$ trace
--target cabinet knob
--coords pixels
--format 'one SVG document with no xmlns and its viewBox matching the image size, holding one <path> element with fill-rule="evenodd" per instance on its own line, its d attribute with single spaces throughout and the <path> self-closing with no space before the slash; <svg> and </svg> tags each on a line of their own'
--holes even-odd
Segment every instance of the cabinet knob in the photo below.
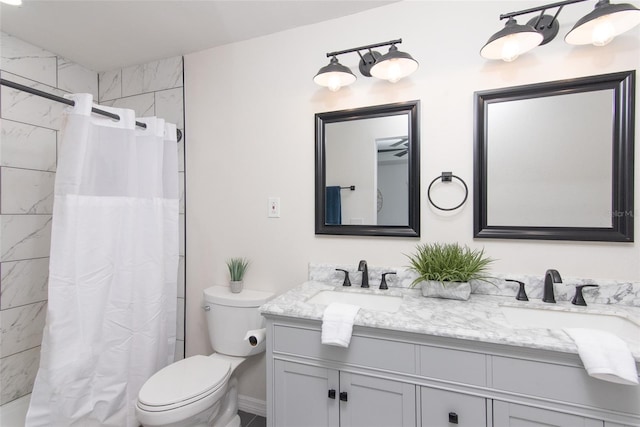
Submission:
<svg viewBox="0 0 640 427">
<path fill-rule="evenodd" d="M 450 412 L 448 415 L 449 423 L 454 424 L 458 424 L 458 417 L 457 413 L 453 412 Z"/>
<path fill-rule="evenodd" d="M 335 399 L 336 395 L 336 390 L 334 389 L 329 389 L 328 392 L 328 398 L 333 399 Z"/>
<path fill-rule="evenodd" d="M 345 401 L 345 403 L 348 399 L 347 396 L 347 392 L 340 392 L 339 397 L 339 398 L 341 401 Z"/>
</svg>

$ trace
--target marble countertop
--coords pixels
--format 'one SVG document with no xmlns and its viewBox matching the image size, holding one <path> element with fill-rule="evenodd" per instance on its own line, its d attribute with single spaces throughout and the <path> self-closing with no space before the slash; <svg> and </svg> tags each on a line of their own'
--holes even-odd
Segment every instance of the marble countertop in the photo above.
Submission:
<svg viewBox="0 0 640 427">
<path fill-rule="evenodd" d="M 499 307 L 508 306 L 534 308 L 540 307 L 549 310 L 556 310 L 620 315 L 640 325 L 640 307 L 602 304 L 591 304 L 586 307 L 575 306 L 566 301 L 553 304 L 549 304 L 534 300 L 526 302 L 517 301 L 512 297 L 490 295 L 474 294 L 466 301 L 449 300 L 423 297 L 419 289 L 395 288 L 383 290 L 336 286 L 316 281 L 308 281 L 272 299 L 260 308 L 262 314 L 283 316 L 321 321 L 326 306 L 305 302 L 311 297 L 323 290 L 333 290 L 343 292 L 378 294 L 402 297 L 402 304 L 396 312 L 373 311 L 361 308 L 354 321 L 354 326 L 361 326 L 467 340 L 577 354 L 577 349 L 573 341 L 561 329 L 525 328 L 515 327 L 509 323 Z M 636 361 L 640 363 L 640 338 L 635 342 L 627 342 Z"/>
</svg>

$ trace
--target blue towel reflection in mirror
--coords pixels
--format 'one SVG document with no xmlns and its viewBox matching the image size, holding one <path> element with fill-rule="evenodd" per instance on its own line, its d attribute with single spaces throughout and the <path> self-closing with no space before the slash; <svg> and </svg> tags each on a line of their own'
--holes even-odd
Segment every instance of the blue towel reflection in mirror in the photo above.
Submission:
<svg viewBox="0 0 640 427">
<path fill-rule="evenodd" d="M 341 216 L 341 186 L 326 186 L 326 199 L 325 204 L 326 208 L 325 223 L 328 225 L 339 225 L 342 223 Z"/>
</svg>

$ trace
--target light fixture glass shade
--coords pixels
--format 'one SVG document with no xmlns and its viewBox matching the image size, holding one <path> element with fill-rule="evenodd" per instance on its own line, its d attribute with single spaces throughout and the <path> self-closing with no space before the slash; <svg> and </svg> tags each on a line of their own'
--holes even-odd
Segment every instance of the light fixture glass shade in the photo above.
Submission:
<svg viewBox="0 0 640 427">
<path fill-rule="evenodd" d="M 320 69 L 313 79 L 315 83 L 321 86 L 327 87 L 332 91 L 338 91 L 341 87 L 349 85 L 356 81 L 356 77 L 349 68 L 340 64 L 335 56 L 331 58 L 331 59 L 329 64 Z"/>
<path fill-rule="evenodd" d="M 640 24 L 640 10 L 629 4 L 610 4 L 608 0 L 600 0 L 596 5 L 594 10 L 579 20 L 565 37 L 565 41 L 570 44 L 575 45 L 593 44 L 597 46 L 603 46 L 607 44 L 618 35 L 623 33 Z"/>
<path fill-rule="evenodd" d="M 503 29 L 491 36 L 480 52 L 481 56 L 487 59 L 501 59 L 507 62 L 511 62 L 521 55 L 536 47 L 542 43 L 544 37 L 530 25 L 519 25 L 514 18 L 509 18 Z"/>
<path fill-rule="evenodd" d="M 376 78 L 387 80 L 394 83 L 416 71 L 419 65 L 417 61 L 411 57 L 411 55 L 405 52 L 399 51 L 395 45 L 391 45 L 389 52 L 381 56 L 371 68 L 369 73 Z"/>
</svg>

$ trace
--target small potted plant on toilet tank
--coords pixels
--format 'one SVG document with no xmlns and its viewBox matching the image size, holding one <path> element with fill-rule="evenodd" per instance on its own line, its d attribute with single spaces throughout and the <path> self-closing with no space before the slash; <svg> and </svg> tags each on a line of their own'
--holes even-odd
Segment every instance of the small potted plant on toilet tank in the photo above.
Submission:
<svg viewBox="0 0 640 427">
<path fill-rule="evenodd" d="M 230 278 L 230 290 L 234 293 L 238 293 L 242 291 L 243 285 L 243 278 L 246 271 L 250 263 L 246 258 L 242 258 L 234 257 L 236 258 L 231 258 L 226 261 L 229 270 Z"/>
<path fill-rule="evenodd" d="M 432 243 L 430 244 L 418 244 L 415 253 L 407 256 L 411 262 L 409 268 L 419 275 L 412 283 L 412 287 L 420 283 L 423 296 L 452 299 L 467 300 L 471 292 L 470 280 L 484 280 L 488 278 L 486 274 L 489 265 L 493 260 L 485 256 L 484 250 L 474 250 L 456 243 L 446 244 Z"/>
</svg>

